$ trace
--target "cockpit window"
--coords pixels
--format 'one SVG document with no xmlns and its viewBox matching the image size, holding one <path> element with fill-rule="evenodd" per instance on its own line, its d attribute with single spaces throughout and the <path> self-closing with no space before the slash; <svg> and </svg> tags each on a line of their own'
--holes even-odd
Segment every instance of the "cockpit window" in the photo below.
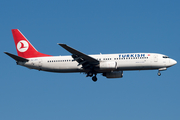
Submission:
<svg viewBox="0 0 180 120">
<path fill-rule="evenodd" d="M 163 56 L 163 58 L 170 58 L 167 56 Z"/>
</svg>

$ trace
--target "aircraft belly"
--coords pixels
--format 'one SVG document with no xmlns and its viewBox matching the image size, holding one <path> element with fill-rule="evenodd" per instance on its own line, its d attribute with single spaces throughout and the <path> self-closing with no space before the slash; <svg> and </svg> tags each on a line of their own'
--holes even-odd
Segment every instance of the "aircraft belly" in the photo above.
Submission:
<svg viewBox="0 0 180 120">
<path fill-rule="evenodd" d="M 82 72 L 83 71 L 81 67 L 82 66 L 77 66 L 76 64 L 72 63 L 57 63 L 59 64 L 55 63 L 50 63 L 52 64 L 47 64 L 42 67 L 42 70 L 52 72 L 63 72 L 61 73 L 65 72 L 63 73 L 70 72 Z"/>
<path fill-rule="evenodd" d="M 151 64 L 147 61 L 145 60 L 129 60 L 125 61 L 120 61 L 118 62 L 118 66 L 117 70 L 146 70 L 147 68 L 147 70 L 152 68 Z"/>
</svg>

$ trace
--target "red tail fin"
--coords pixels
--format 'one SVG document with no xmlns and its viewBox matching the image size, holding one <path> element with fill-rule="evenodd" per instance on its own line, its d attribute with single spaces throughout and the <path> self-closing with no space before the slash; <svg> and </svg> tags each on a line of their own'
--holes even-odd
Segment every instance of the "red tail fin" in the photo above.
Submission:
<svg viewBox="0 0 180 120">
<path fill-rule="evenodd" d="M 44 54 L 37 51 L 33 46 L 26 38 L 18 29 L 12 29 L 12 32 L 16 48 L 18 55 L 19 56 L 25 58 L 41 57 L 47 57 L 52 55 L 50 55 Z"/>
</svg>

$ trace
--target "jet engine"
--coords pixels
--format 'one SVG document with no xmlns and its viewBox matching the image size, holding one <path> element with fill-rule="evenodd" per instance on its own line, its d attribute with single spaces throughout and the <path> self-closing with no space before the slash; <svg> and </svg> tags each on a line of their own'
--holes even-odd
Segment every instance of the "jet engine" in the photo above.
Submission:
<svg viewBox="0 0 180 120">
<path fill-rule="evenodd" d="M 109 72 L 103 73 L 103 77 L 104 76 L 107 78 L 122 78 L 123 76 L 123 71 L 112 71 L 114 72 Z"/>
<path fill-rule="evenodd" d="M 117 63 L 114 61 L 104 61 L 106 62 L 102 61 L 104 62 L 100 62 L 99 67 L 101 70 L 115 70 L 117 67 Z"/>
</svg>

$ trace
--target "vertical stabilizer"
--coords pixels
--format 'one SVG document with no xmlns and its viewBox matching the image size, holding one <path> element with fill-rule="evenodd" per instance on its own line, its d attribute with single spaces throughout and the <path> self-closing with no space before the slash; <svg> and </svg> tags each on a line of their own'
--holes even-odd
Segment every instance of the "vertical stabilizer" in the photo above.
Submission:
<svg viewBox="0 0 180 120">
<path fill-rule="evenodd" d="M 12 29 L 12 32 L 16 48 L 18 55 L 19 56 L 25 58 L 41 57 L 47 57 L 52 55 L 50 55 L 44 54 L 37 51 L 33 46 L 26 38 L 18 29 Z"/>
</svg>

